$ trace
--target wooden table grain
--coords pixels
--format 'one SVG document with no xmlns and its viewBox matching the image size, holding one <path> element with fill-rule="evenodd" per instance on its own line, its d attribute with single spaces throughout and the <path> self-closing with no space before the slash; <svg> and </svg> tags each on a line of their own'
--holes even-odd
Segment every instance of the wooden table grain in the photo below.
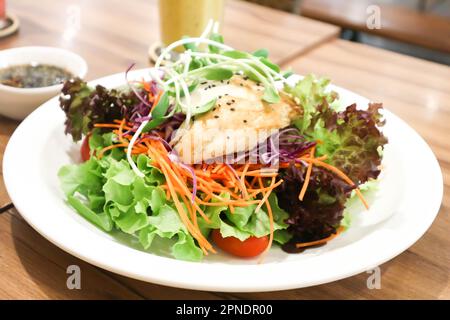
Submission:
<svg viewBox="0 0 450 320">
<path fill-rule="evenodd" d="M 231 2 L 229 12 L 234 12 L 235 16 L 228 14 L 226 34 L 234 46 L 248 51 L 260 46 L 275 50 L 277 61 L 286 67 L 291 66 L 300 73 L 312 72 L 331 76 L 335 83 L 377 100 L 384 101 L 387 107 L 405 119 L 423 135 L 439 158 L 445 177 L 445 198 L 438 218 L 424 237 L 408 250 L 396 258 L 380 266 L 382 274 L 381 289 L 367 289 L 368 272 L 325 285 L 295 290 L 263 293 L 229 293 L 194 291 L 172 288 L 146 283 L 111 273 L 82 261 L 64 252 L 43 238 L 26 223 L 13 207 L 0 214 L 0 298 L 25 299 L 195 299 L 379 299 L 450 298 L 449 273 L 450 258 L 448 230 L 450 226 L 450 150 L 449 145 L 450 71 L 447 67 L 361 45 L 332 40 L 335 28 L 328 34 L 320 33 L 328 26 L 310 21 L 280 13 L 238 2 Z M 89 78 L 122 71 L 133 59 L 140 66 L 146 66 L 146 51 L 148 44 L 156 39 L 151 32 L 142 31 L 142 26 L 153 27 L 157 33 L 157 23 L 149 20 L 149 11 L 157 10 L 153 1 L 133 1 L 124 6 L 117 0 L 110 0 L 105 10 L 106 0 L 85 2 L 77 1 L 40 1 L 38 5 L 31 1 L 16 0 L 10 5 L 21 17 L 23 26 L 20 34 L 0 43 L 0 48 L 31 44 L 39 44 L 65 46 L 84 55 L 90 66 Z M 71 5 L 80 5 L 84 13 L 88 7 L 94 11 L 86 12 L 81 29 L 68 43 L 62 43 L 64 31 L 57 23 L 64 24 L 65 19 L 58 16 L 55 12 L 66 12 Z M 81 290 L 69 290 L 66 285 L 67 275 L 66 270 L 69 265 L 79 265 L 82 273 Z M 0 118 L 0 147 L 4 145 L 16 123 Z M 296 32 L 279 34 L 286 27 L 297 23 L 300 27 Z M 128 16 L 127 23 L 128 33 L 117 27 L 122 19 Z M 321 34 L 320 41 L 300 40 L 305 29 L 304 40 Z M 286 55 L 284 50 L 290 50 L 296 38 L 297 48 Z M 48 14 L 48 20 L 43 22 L 37 17 Z M 4 190 L 0 188 L 0 202 L 5 196 Z M 284 41 L 284 49 L 276 49 Z M 249 24 L 245 26 L 244 17 L 248 18 Z M 246 31 L 249 41 L 242 38 Z"/>
</svg>

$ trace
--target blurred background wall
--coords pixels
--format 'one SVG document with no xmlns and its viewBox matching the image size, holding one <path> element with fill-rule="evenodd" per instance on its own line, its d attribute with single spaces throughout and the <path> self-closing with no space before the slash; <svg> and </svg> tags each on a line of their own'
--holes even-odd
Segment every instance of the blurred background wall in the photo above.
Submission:
<svg viewBox="0 0 450 320">
<path fill-rule="evenodd" d="M 251 2 L 315 19 L 335 24 L 342 27 L 341 38 L 362 43 L 445 64 L 450 65 L 450 0 L 245 0 Z M 380 7 L 381 25 L 381 30 L 370 30 L 364 25 L 367 18 L 366 8 L 373 5 Z"/>
</svg>

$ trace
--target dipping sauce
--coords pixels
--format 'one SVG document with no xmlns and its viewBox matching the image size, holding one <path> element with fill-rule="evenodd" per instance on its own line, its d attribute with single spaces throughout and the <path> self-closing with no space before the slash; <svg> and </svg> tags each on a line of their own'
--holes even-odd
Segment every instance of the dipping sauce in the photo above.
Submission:
<svg viewBox="0 0 450 320">
<path fill-rule="evenodd" d="M 62 68 L 56 66 L 44 64 L 26 64 L 22 65 L 11 66 L 6 68 L 0 69 L 0 84 L 18 88 L 37 88 L 50 86 L 59 84 L 73 77 L 71 73 Z"/>
</svg>

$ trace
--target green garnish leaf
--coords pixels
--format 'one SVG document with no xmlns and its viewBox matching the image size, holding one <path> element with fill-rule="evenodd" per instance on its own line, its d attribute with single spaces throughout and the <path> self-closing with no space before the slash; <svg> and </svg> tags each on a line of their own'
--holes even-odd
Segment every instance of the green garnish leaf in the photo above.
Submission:
<svg viewBox="0 0 450 320">
<path fill-rule="evenodd" d="M 154 108 L 151 114 L 154 119 L 156 119 L 163 118 L 165 115 L 169 106 L 169 100 L 168 93 L 166 92 L 164 92 L 162 96 L 160 98 L 157 104 Z"/>
<path fill-rule="evenodd" d="M 280 72 L 280 67 L 277 65 L 273 63 L 268 59 L 264 57 L 263 57 L 259 59 L 261 60 L 260 61 L 268 67 L 276 72 Z"/>
<path fill-rule="evenodd" d="M 198 48 L 196 44 L 192 42 L 191 43 L 187 43 L 183 44 L 183 46 L 185 49 L 186 50 L 190 50 L 194 52 L 198 51 Z M 183 36 L 182 39 L 186 39 L 191 37 L 185 36 Z"/>
<path fill-rule="evenodd" d="M 280 97 L 276 89 L 270 86 L 269 86 L 265 88 L 264 94 L 262 98 L 265 101 L 272 104 L 274 103 L 278 103 L 280 101 Z"/>
<path fill-rule="evenodd" d="M 165 121 L 164 117 L 168 109 L 170 104 L 169 101 L 169 94 L 166 90 L 160 98 L 157 104 L 154 108 L 151 114 L 152 118 L 143 129 L 142 132 L 147 132 L 161 124 Z"/>
<path fill-rule="evenodd" d="M 199 81 L 198 80 L 194 80 L 188 87 L 188 92 L 190 93 L 194 91 L 198 86 L 199 85 Z M 167 92 L 170 97 L 175 97 L 176 95 L 176 93 L 174 91 L 171 90 Z M 180 90 L 179 95 L 180 97 L 184 97 L 185 95 L 184 90 Z M 173 84 L 170 85 L 173 86 Z"/>
<path fill-rule="evenodd" d="M 217 99 L 213 99 L 203 105 L 199 106 L 196 106 L 193 108 L 192 115 L 197 115 L 205 113 L 212 109 L 216 103 Z"/>
<path fill-rule="evenodd" d="M 237 59 L 247 59 L 251 57 L 251 55 L 245 52 L 236 50 L 230 50 L 232 51 L 227 51 L 221 54 L 223 55 L 230 58 Z"/>
<path fill-rule="evenodd" d="M 282 75 L 284 78 L 288 78 L 294 74 L 295 73 L 291 70 L 287 71 L 286 71 L 282 73 Z"/>
<path fill-rule="evenodd" d="M 214 81 L 226 80 L 230 79 L 233 75 L 233 73 L 231 70 L 224 68 L 220 68 L 216 67 L 218 68 L 208 68 L 204 70 L 201 74 L 201 76 L 202 76 L 208 80 L 216 80 Z"/>
<path fill-rule="evenodd" d="M 269 54 L 268 50 L 264 48 L 260 49 L 259 49 L 253 52 L 253 56 L 263 58 L 268 58 Z"/>
<path fill-rule="evenodd" d="M 223 36 L 217 33 L 213 33 L 210 37 L 210 40 L 212 40 L 223 44 L 224 43 L 224 39 Z M 210 52 L 215 53 L 219 53 L 222 51 L 217 47 L 212 45 L 208 45 Z"/>
</svg>

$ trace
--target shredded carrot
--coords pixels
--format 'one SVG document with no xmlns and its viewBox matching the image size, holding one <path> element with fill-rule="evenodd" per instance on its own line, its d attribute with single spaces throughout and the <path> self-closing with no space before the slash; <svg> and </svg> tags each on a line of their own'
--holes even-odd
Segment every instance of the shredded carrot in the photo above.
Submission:
<svg viewBox="0 0 450 320">
<path fill-rule="evenodd" d="M 359 188 L 356 188 L 355 191 L 356 195 L 359 197 L 366 209 L 369 209 L 369 205 L 367 201 L 366 201 Z"/>
<path fill-rule="evenodd" d="M 182 194 L 189 197 L 191 196 L 190 192 L 187 188 L 185 182 L 181 181 L 179 176 L 180 172 L 178 171 L 178 175 L 174 173 L 174 167 L 169 165 L 162 157 L 155 155 L 157 154 L 155 149 L 151 148 L 150 147 L 149 152 L 152 151 L 151 156 L 152 159 L 156 160 L 159 164 L 161 169 L 165 169 L 167 173 L 167 176 L 165 173 L 166 179 L 169 178 L 175 179 L 172 181 L 176 182 L 177 185 Z M 210 221 L 208 217 L 204 214 L 203 210 L 194 202 L 195 207 L 205 220 L 206 222 Z"/>
<path fill-rule="evenodd" d="M 266 192 L 265 194 L 263 191 L 264 195 L 261 201 L 258 205 L 255 210 L 255 212 L 258 212 L 261 208 L 264 203 L 265 202 L 266 202 L 270 194 L 270 192 Z M 275 177 L 272 177 L 270 185 L 270 186 L 272 190 L 275 183 Z M 260 178 L 259 177 L 260 187 L 263 188 L 262 181 L 261 183 L 262 179 Z M 281 180 L 278 182 L 280 183 L 283 181 Z"/>
<path fill-rule="evenodd" d="M 250 165 L 248 162 L 245 166 L 243 172 L 242 170 L 241 179 L 243 182 L 245 179 L 245 177 Z"/>
<path fill-rule="evenodd" d="M 106 151 L 111 150 L 115 148 L 122 147 L 127 147 L 128 145 L 128 143 L 121 143 L 119 144 L 114 144 L 106 147 L 101 150 L 100 151 L 97 155 L 97 158 L 100 159 L 101 159 L 103 155 Z"/>
<path fill-rule="evenodd" d="M 118 124 L 109 124 L 98 123 L 94 124 L 94 127 L 97 128 L 118 128 L 121 126 Z"/>
<path fill-rule="evenodd" d="M 355 183 L 343 172 L 337 168 L 329 164 L 319 160 L 315 159 L 305 159 L 305 160 L 316 164 L 317 165 L 321 166 L 333 172 L 341 178 L 351 186 L 355 186 Z M 357 195 L 363 203 L 367 210 L 368 208 L 369 210 L 369 206 L 367 202 L 358 188 L 356 188 L 355 191 Z"/>
<path fill-rule="evenodd" d="M 306 192 L 310 179 L 311 174 L 312 170 L 313 163 L 311 162 L 308 167 L 303 185 L 299 195 L 299 200 L 302 201 Z M 314 146 L 311 150 L 310 155 L 311 159 L 313 159 L 314 158 L 315 148 Z"/>
<path fill-rule="evenodd" d="M 125 142 L 123 136 L 123 130 L 125 123 L 125 118 L 121 121 L 118 131 L 118 137 L 119 141 L 123 143 Z"/>
<path fill-rule="evenodd" d="M 264 196 L 263 197 L 264 203 L 266 206 L 269 219 L 270 229 L 268 245 L 264 251 L 261 255 L 261 257 L 259 261 L 261 263 L 266 254 L 272 246 L 274 234 L 274 222 L 272 209 L 269 201 L 268 200 L 269 195 L 270 197 L 271 190 L 266 193 L 263 192 Z M 259 181 L 260 188 L 264 188 L 264 185 L 261 178 L 258 178 L 258 183 Z M 273 187 L 275 179 L 275 178 L 272 178 L 271 184 Z M 257 210 L 254 211 L 257 212 Z"/>
<path fill-rule="evenodd" d="M 223 168 L 223 164 L 220 164 L 216 166 L 211 170 L 212 173 L 216 173 L 220 170 L 218 169 L 221 169 Z"/>
<path fill-rule="evenodd" d="M 174 187 L 173 177 L 169 173 L 165 165 L 160 167 L 166 179 L 167 185 L 170 192 L 176 208 L 183 223 L 187 227 L 188 231 L 198 242 L 200 247 L 206 256 L 208 254 L 208 250 L 212 252 L 215 252 L 214 248 L 202 234 L 198 227 L 196 228 L 192 223 L 187 215 L 185 210 L 179 201 L 177 193 Z M 157 161 L 162 159 L 151 152 L 155 150 L 149 149 L 148 153 L 151 158 Z"/>
<path fill-rule="evenodd" d="M 297 243 L 296 246 L 297 248 L 308 247 L 317 245 L 325 243 L 333 239 L 342 232 L 345 228 L 341 226 L 336 231 L 336 233 L 330 235 L 329 237 L 322 239 L 314 241 L 302 243 Z"/>
<path fill-rule="evenodd" d="M 123 121 L 119 120 L 121 122 L 117 123 L 98 123 L 94 124 L 94 127 L 97 128 L 104 128 L 119 129 L 121 125 L 120 123 Z M 130 130 L 133 128 L 127 125 L 123 125 L 123 129 Z"/>
</svg>

